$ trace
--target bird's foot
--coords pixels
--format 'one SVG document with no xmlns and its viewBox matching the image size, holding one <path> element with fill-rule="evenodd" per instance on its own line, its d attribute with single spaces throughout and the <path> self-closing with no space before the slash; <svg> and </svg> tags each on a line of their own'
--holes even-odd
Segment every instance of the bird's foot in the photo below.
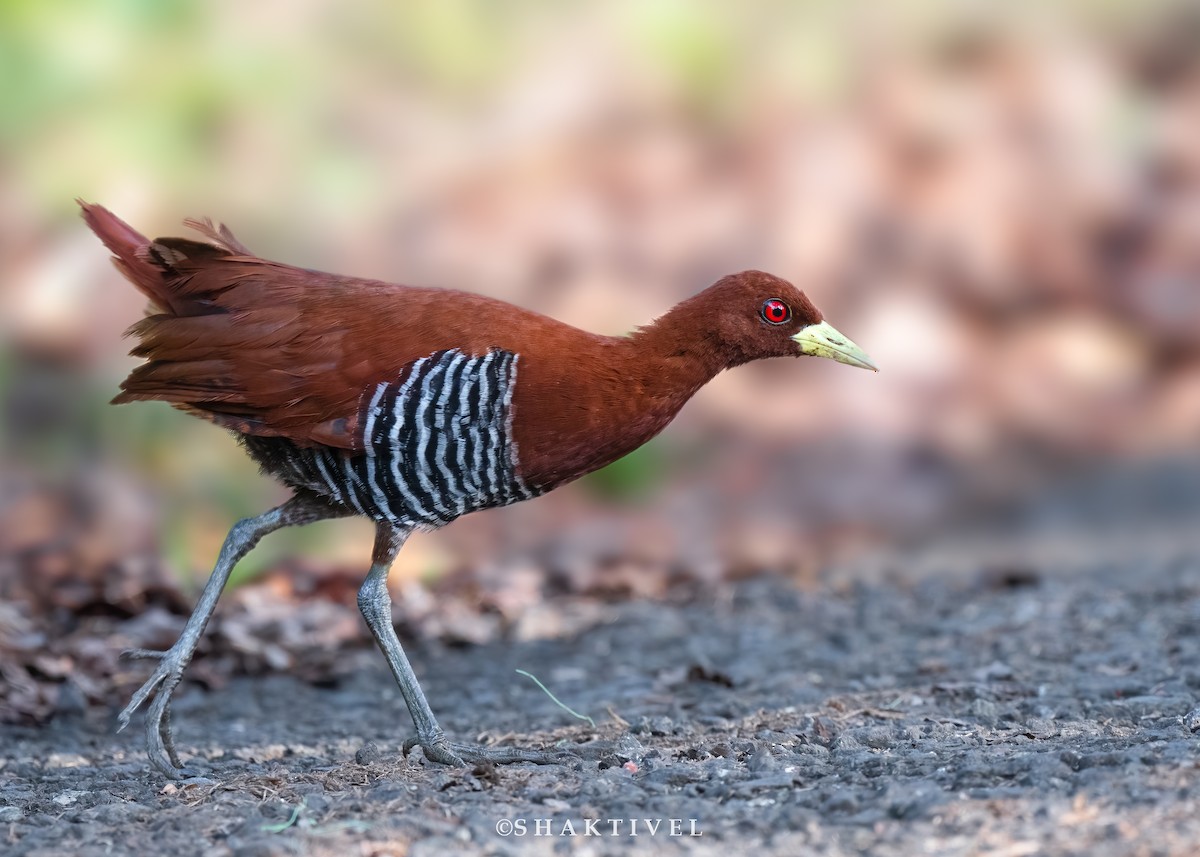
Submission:
<svg viewBox="0 0 1200 857">
<path fill-rule="evenodd" d="M 173 647 L 166 651 L 131 649 L 122 653 L 123 657 L 133 659 L 157 659 L 159 663 L 150 678 L 136 691 L 128 704 L 118 715 L 118 733 L 127 727 L 131 717 L 154 693 L 154 699 L 146 713 L 145 724 L 148 756 L 153 766 L 170 778 L 180 778 L 194 773 L 184 768 L 175 748 L 170 725 L 170 706 L 172 694 L 182 678 L 183 671 L 190 660 L 193 651 Z"/>
<path fill-rule="evenodd" d="M 475 744 L 448 741 L 444 735 L 439 734 L 426 740 L 418 736 L 406 740 L 403 746 L 403 753 L 406 758 L 412 749 L 419 746 L 430 761 L 450 766 L 476 765 L 481 763 L 506 764 L 526 762 L 536 764 L 560 764 L 578 761 L 578 756 L 567 751 L 548 751 L 502 746 L 491 747 Z"/>
</svg>

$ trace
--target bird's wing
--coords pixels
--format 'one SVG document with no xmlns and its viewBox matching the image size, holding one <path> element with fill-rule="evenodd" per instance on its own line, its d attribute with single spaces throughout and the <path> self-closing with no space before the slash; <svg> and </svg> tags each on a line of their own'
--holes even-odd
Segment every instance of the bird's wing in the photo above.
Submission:
<svg viewBox="0 0 1200 857">
<path fill-rule="evenodd" d="M 145 239 L 100 206 L 85 206 L 85 218 L 115 254 L 118 268 L 151 299 L 151 313 L 129 329 L 137 342 L 131 353 L 148 361 L 130 372 L 113 403 L 158 399 L 238 432 L 252 435 L 285 437 L 301 445 L 321 444 L 358 451 L 363 444 L 359 427 L 364 393 L 379 383 L 396 380 L 413 361 L 437 351 L 455 348 L 474 355 L 496 347 L 518 349 L 547 324 L 560 329 L 567 326 L 496 300 L 464 292 L 400 286 L 300 269 L 256 257 L 226 229 L 204 221 L 188 221 L 212 243 L 176 238 Z"/>
</svg>

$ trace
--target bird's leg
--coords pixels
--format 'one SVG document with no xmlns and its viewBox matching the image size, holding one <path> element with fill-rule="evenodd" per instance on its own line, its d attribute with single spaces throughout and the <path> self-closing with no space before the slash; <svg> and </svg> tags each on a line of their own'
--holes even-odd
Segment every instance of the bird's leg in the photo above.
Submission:
<svg viewBox="0 0 1200 857">
<path fill-rule="evenodd" d="M 297 495 L 282 505 L 256 517 L 241 520 L 232 527 L 225 540 L 212 573 L 197 604 L 177 641 L 166 651 L 134 649 L 122 653 L 127 657 L 159 660 L 158 665 L 148 680 L 137 690 L 128 704 L 118 717 L 120 732 L 128 725 L 131 715 L 154 693 L 155 697 L 148 710 L 145 721 L 147 748 L 151 763 L 168 777 L 180 777 L 182 765 L 175 749 L 170 726 L 170 705 L 173 692 L 179 683 L 234 567 L 266 534 L 287 526 L 305 524 L 345 513 L 307 495 Z"/>
<path fill-rule="evenodd" d="M 405 742 L 404 753 L 419 745 L 428 759 L 439 763 L 458 766 L 483 762 L 502 763 L 528 762 L 547 764 L 573 759 L 572 754 L 501 747 L 489 747 L 448 741 L 438 724 L 399 641 L 392 622 L 391 601 L 387 586 L 387 577 L 396 556 L 411 532 L 385 523 L 378 523 L 371 569 L 358 594 L 359 607 L 398 684 L 416 728 L 416 737 Z"/>
</svg>

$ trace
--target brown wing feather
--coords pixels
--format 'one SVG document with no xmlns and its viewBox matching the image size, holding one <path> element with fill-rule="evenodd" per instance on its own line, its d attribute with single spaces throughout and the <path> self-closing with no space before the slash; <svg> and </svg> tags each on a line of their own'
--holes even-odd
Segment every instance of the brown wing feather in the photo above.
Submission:
<svg viewBox="0 0 1200 857">
<path fill-rule="evenodd" d="M 127 377 L 113 403 L 152 399 L 162 401 L 236 431 L 252 435 L 285 437 L 299 444 L 359 449 L 358 417 L 363 395 L 381 381 L 396 380 L 406 365 L 437 350 L 456 348 L 475 355 L 497 346 L 526 356 L 552 348 L 558 355 L 602 339 L 530 311 L 478 295 L 441 289 L 408 287 L 305 270 L 257 258 L 224 227 L 213 228 L 211 221 L 187 221 L 214 243 L 167 237 L 148 241 L 101 207 L 83 204 L 86 221 L 116 255 L 117 267 L 149 297 L 157 311 L 130 327 L 129 334 L 138 340 L 131 353 L 148 360 Z"/>
</svg>

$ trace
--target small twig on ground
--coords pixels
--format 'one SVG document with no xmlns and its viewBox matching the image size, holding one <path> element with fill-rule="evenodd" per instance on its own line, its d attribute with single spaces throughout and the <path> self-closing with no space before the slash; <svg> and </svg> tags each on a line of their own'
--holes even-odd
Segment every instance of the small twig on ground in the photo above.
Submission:
<svg viewBox="0 0 1200 857">
<path fill-rule="evenodd" d="M 538 678 L 531 673 L 521 669 L 517 669 L 516 672 L 529 678 L 558 706 L 576 718 L 582 720 L 586 720 L 594 729 L 596 724 L 592 717 L 577 712 L 572 709 L 559 700 Z"/>
<path fill-rule="evenodd" d="M 260 829 L 265 832 L 272 833 L 280 833 L 294 825 L 297 821 L 301 812 L 305 805 L 305 801 L 301 801 L 301 803 L 294 807 L 290 818 L 285 822 L 275 824 L 263 825 Z"/>
<path fill-rule="evenodd" d="M 619 725 L 623 727 L 627 727 L 631 725 L 629 721 L 626 720 L 617 713 L 614 710 L 612 706 L 608 706 L 607 711 L 611 718 Z"/>
</svg>

